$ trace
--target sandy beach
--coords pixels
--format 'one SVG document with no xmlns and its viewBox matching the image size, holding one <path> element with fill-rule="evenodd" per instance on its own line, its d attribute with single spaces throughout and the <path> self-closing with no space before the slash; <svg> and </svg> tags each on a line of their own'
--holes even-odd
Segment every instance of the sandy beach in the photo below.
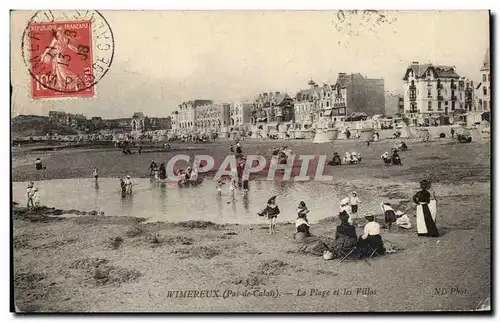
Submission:
<svg viewBox="0 0 500 322">
<path fill-rule="evenodd" d="M 490 224 L 490 142 L 461 144 L 445 139 L 429 142 L 406 141 L 411 150 L 401 153 L 403 166 L 384 166 L 379 156 L 398 142 L 390 140 L 373 143 L 368 147 L 363 143 L 355 140 L 313 145 L 308 142 L 242 141 L 244 153 L 257 152 L 268 155 L 274 146 L 287 145 L 297 154 L 326 154 L 330 160 L 333 152 L 358 151 L 363 154 L 363 162 L 355 166 L 325 167 L 325 173 L 333 176 L 337 189 L 345 194 L 354 189 L 361 196 L 376 196 L 400 200 L 396 207 L 410 215 L 413 227 L 409 230 L 382 231 L 383 239 L 398 248 L 397 252 L 367 260 L 339 262 L 301 253 L 293 238 L 295 225 L 278 221 L 277 233 L 269 236 L 266 224 L 242 225 L 198 221 L 193 217 L 181 222 L 146 222 L 146 218 L 120 216 L 110 213 L 72 212 L 48 208 L 32 211 L 18 205 L 13 208 L 14 295 L 17 307 L 22 311 L 57 312 L 317 312 L 455 310 L 474 310 L 481 300 L 490 296 L 491 275 Z M 35 151 L 31 148 L 14 148 L 12 152 L 13 181 L 90 178 L 93 167 L 99 167 L 101 177 L 114 177 L 129 174 L 135 177 L 145 177 L 150 160 L 167 160 L 177 153 L 206 154 L 222 158 L 230 152 L 228 141 L 208 144 L 171 144 L 172 152 L 145 149 L 142 155 L 122 155 L 119 149 L 63 149 L 55 151 Z M 412 197 L 418 188 L 418 181 L 429 177 L 439 189 L 437 226 L 442 236 L 436 238 L 417 237 Z M 338 209 L 332 208 L 330 216 L 312 225 L 311 232 L 323 238 L 334 238 Z M 48 170 L 35 171 L 34 160 L 40 156 Z"/>
</svg>

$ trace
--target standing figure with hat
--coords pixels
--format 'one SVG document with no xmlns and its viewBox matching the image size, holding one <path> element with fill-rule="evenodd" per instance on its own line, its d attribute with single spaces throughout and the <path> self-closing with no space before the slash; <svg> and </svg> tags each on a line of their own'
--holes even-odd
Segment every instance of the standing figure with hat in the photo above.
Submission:
<svg viewBox="0 0 500 322">
<path fill-rule="evenodd" d="M 380 234 L 380 225 L 376 222 L 373 214 L 367 213 L 365 216 L 367 223 L 364 228 L 364 234 L 359 238 L 358 243 L 359 248 L 360 256 L 363 257 L 369 256 L 372 251 L 372 249 L 376 251 L 377 254 L 381 255 L 385 255 L 385 248 L 383 244 L 382 238 Z"/>
<path fill-rule="evenodd" d="M 129 175 L 127 175 L 125 181 L 124 181 L 126 189 L 126 194 L 131 195 L 132 193 L 132 188 L 133 182 L 132 184 L 131 176 Z"/>
<path fill-rule="evenodd" d="M 273 196 L 268 200 L 265 211 L 266 214 L 269 222 L 269 234 L 273 234 L 275 231 L 276 223 L 278 214 L 281 212 L 276 204 L 276 196 Z"/>
<path fill-rule="evenodd" d="M 427 180 L 422 180 L 420 183 L 421 190 L 414 195 L 413 200 L 417 205 L 416 213 L 417 219 L 417 230 L 418 236 L 434 237 L 438 237 L 439 233 L 436 226 L 436 214 L 435 199 L 433 195 L 429 192 L 430 186 L 430 182 Z M 432 205 L 430 204 L 432 199 Z"/>
</svg>

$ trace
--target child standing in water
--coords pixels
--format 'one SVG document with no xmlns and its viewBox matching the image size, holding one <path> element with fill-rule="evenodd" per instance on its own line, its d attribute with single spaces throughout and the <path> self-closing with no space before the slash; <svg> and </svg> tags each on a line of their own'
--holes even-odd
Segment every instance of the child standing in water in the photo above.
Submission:
<svg viewBox="0 0 500 322">
<path fill-rule="evenodd" d="M 274 234 L 278 214 L 281 212 L 276 204 L 276 196 L 273 196 L 268 200 L 266 208 L 266 212 L 269 223 L 269 234 Z"/>
<path fill-rule="evenodd" d="M 94 177 L 97 182 L 98 179 L 99 172 L 98 168 L 95 168 L 93 174 Z"/>
<path fill-rule="evenodd" d="M 126 185 L 123 178 L 120 178 L 120 182 L 121 192 L 122 198 L 124 198 L 126 194 Z"/>
<path fill-rule="evenodd" d="M 40 198 L 38 190 L 38 188 L 34 188 L 33 195 L 33 200 L 35 209 L 40 207 Z"/>
<path fill-rule="evenodd" d="M 34 182 L 32 181 L 28 184 L 27 189 L 27 208 L 34 207 L 33 197 L 34 189 Z"/>
</svg>

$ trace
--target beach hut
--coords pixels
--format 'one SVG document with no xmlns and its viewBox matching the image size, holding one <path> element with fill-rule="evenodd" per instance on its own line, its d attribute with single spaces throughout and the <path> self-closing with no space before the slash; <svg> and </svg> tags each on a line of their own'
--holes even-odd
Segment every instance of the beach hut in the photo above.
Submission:
<svg viewBox="0 0 500 322">
<path fill-rule="evenodd" d="M 412 132 L 408 126 L 405 125 L 399 130 L 401 134 L 400 138 L 413 138 Z"/>
<path fill-rule="evenodd" d="M 327 131 L 326 129 L 317 129 L 315 136 L 313 140 L 313 143 L 325 143 L 330 142 L 332 141 L 328 138 Z"/>
</svg>

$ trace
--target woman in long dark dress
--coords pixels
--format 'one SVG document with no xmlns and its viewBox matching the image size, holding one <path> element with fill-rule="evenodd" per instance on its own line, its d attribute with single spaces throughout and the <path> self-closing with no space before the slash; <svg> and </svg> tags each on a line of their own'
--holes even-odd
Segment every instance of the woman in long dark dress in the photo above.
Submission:
<svg viewBox="0 0 500 322">
<path fill-rule="evenodd" d="M 436 213 L 431 211 L 429 207 L 430 202 L 432 197 L 430 192 L 428 191 L 430 184 L 427 180 L 420 181 L 421 190 L 414 195 L 413 200 L 417 205 L 416 215 L 417 217 L 417 230 L 418 236 L 435 237 L 440 236 L 435 223 L 436 219 Z"/>
<path fill-rule="evenodd" d="M 349 223 L 349 215 L 344 211 L 339 214 L 340 221 L 341 219 L 341 224 L 337 226 L 333 248 L 334 257 L 338 258 L 343 256 L 342 250 L 348 249 L 352 247 L 356 246 L 357 240 L 357 236 L 356 229 L 353 225 Z"/>
</svg>

